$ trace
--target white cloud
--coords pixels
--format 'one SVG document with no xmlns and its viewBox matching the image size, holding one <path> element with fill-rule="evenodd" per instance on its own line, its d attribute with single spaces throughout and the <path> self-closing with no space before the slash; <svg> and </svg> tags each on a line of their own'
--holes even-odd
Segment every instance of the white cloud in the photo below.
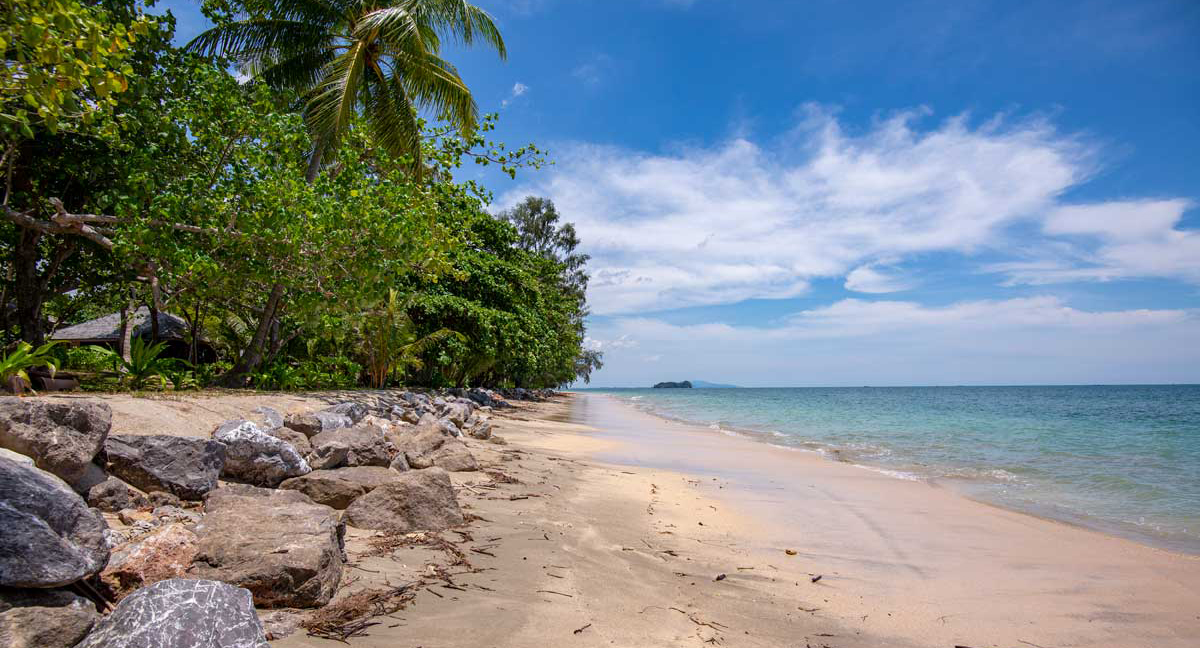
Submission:
<svg viewBox="0 0 1200 648">
<path fill-rule="evenodd" d="M 881 264 L 867 264 L 851 270 L 846 276 L 844 287 L 848 290 L 865 293 L 889 293 L 910 290 L 914 287 L 914 283 L 895 272 L 884 268 Z"/>
<path fill-rule="evenodd" d="M 677 376 L 717 376 L 717 380 L 747 385 L 993 384 L 1144 382 L 1194 382 L 1200 379 L 1200 311 L 1179 309 L 1082 310 L 1051 296 L 1010 299 L 965 301 L 937 307 L 909 301 L 869 301 L 850 299 L 796 313 L 770 326 L 735 326 L 718 322 L 680 326 L 652 318 L 626 317 L 601 320 L 592 326 L 603 335 L 636 337 L 642 344 L 638 353 L 609 352 L 605 369 L 595 377 L 598 385 L 637 385 L 645 382 L 644 365 L 650 352 Z"/>
<path fill-rule="evenodd" d="M 532 192 L 550 196 L 568 220 L 575 222 L 592 261 L 593 280 L 588 298 L 597 314 L 620 314 L 800 295 L 818 278 L 843 278 L 848 289 L 863 292 L 893 292 L 920 284 L 919 270 L 910 266 L 902 278 L 891 267 L 932 251 L 970 255 L 985 251 L 1013 260 L 984 269 L 1006 273 L 1010 281 L 1049 281 L 1144 276 L 1196 277 L 1198 234 L 1171 228 L 1189 203 L 1183 200 L 1137 201 L 1081 206 L 1063 205 L 1060 196 L 1087 181 L 1095 171 L 1096 151 L 1082 139 L 1061 134 L 1045 121 L 995 118 L 978 125 L 959 115 L 925 129 L 918 126 L 927 111 L 908 112 L 877 121 L 863 131 L 848 131 L 829 110 L 808 106 L 791 133 L 768 146 L 739 137 L 710 147 L 682 147 L 663 154 L 585 143 L 556 146 L 556 167 L 501 199 L 504 207 Z M 1068 253 L 1031 257 L 1021 251 L 1050 249 L 1055 242 Z M 1041 233 L 1033 242 L 1024 237 L 1030 228 Z"/>
<path fill-rule="evenodd" d="M 571 72 L 572 76 L 583 83 L 587 87 L 593 89 L 598 88 L 610 75 L 614 66 L 614 62 L 608 54 L 599 53 L 591 55 L 588 59 L 574 67 Z"/>
<path fill-rule="evenodd" d="M 511 104 L 513 100 L 526 94 L 529 90 L 529 86 L 520 82 L 516 82 L 510 91 L 509 97 L 501 101 L 501 106 L 506 107 Z"/>
<path fill-rule="evenodd" d="M 1037 260 L 995 264 L 990 269 L 1009 274 L 1011 283 L 1045 284 L 1067 281 L 1108 280 L 1142 277 L 1167 277 L 1200 284 L 1200 231 L 1180 230 L 1176 226 L 1193 203 L 1182 199 L 1161 200 L 1137 200 L 1063 206 L 1051 212 L 1042 225 L 1045 233 L 1068 242 L 1056 255 Z"/>
</svg>

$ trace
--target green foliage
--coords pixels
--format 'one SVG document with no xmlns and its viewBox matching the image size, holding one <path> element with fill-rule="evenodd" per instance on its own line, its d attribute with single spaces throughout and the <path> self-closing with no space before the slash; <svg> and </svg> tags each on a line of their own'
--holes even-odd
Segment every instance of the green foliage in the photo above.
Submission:
<svg viewBox="0 0 1200 648">
<path fill-rule="evenodd" d="M 476 127 L 479 112 L 471 93 L 453 65 L 440 56 L 442 40 L 448 38 L 469 46 L 478 40 L 494 48 L 503 59 L 507 51 L 499 31 L 487 13 L 463 0 L 393 0 L 387 4 L 344 2 L 337 0 L 248 0 L 237 6 L 213 3 L 207 6 L 219 24 L 194 39 L 188 47 L 199 52 L 230 57 L 257 81 L 292 96 L 302 97 L 305 118 L 315 143 L 308 180 L 315 179 L 316 166 L 340 146 L 342 138 L 360 115 L 370 130 L 373 142 L 393 156 L 409 156 L 415 168 L 421 169 L 421 131 L 416 112 L 424 109 L 444 119 L 466 135 Z"/>
<path fill-rule="evenodd" d="M 11 386 L 13 378 L 18 378 L 28 384 L 33 385 L 27 370 L 31 368 L 43 366 L 47 367 L 52 375 L 58 370 L 57 361 L 53 354 L 53 350 L 56 343 L 52 342 L 40 346 L 35 349 L 28 343 L 20 341 L 14 350 L 0 357 L 0 383 L 7 387 Z"/>
<path fill-rule="evenodd" d="M 123 374 L 123 381 L 133 390 L 142 389 L 153 378 L 157 378 L 161 389 L 167 387 L 167 375 L 179 364 L 184 362 L 178 359 L 161 357 L 166 350 L 166 341 L 148 343 L 140 337 L 132 339 L 129 351 L 130 358 L 126 360 L 118 351 L 95 345 L 89 347 L 97 353 L 104 354 L 109 360 L 114 371 Z"/>
<path fill-rule="evenodd" d="M 33 136 L 11 141 L 0 168 L 12 181 L 6 185 L 0 229 L 0 330 L 11 339 L 41 340 L 52 317 L 59 327 L 141 306 L 172 313 L 187 320 L 185 339 L 172 349 L 196 362 L 211 345 L 219 359 L 190 366 L 165 358 L 165 347 L 136 341 L 122 381 L 134 389 L 156 381 L 183 389 L 220 382 L 288 390 L 395 384 L 551 386 L 582 376 L 600 360 L 582 352 L 586 256 L 577 253 L 578 239 L 548 201 L 529 201 L 499 220 L 486 213 L 490 193 L 476 182 L 453 177 L 464 164 L 496 165 L 508 175 L 545 165 L 544 152 L 532 144 L 513 150 L 489 139 L 497 116 L 479 116 L 456 72 L 438 57 L 442 39 L 483 42 L 503 51 L 503 43 L 485 13 L 458 0 L 399 0 L 380 5 L 272 0 L 209 1 L 208 10 L 219 27 L 197 41 L 197 50 L 228 53 L 260 82 L 241 84 L 227 71 L 230 61 L 172 48 L 170 16 L 143 17 L 131 0 L 79 5 L 39 0 L 8 10 L 10 16 L 41 11 L 84 11 L 78 19 L 126 27 L 119 55 L 98 50 L 88 64 L 116 74 L 92 128 L 66 128 L 67 118 L 83 123 L 70 101 L 98 106 L 96 85 L 63 83 L 76 99 L 64 98 L 56 124 L 31 112 L 26 124 Z M 83 370 L 122 364 L 106 348 L 61 350 L 63 363 Z M 317 133 L 325 172 L 308 182 L 313 133 Z M 426 107 L 435 124 L 419 119 L 413 107 Z M 50 41 L 21 43 L 30 53 Z M 10 42 L 8 75 L 18 55 Z M 65 217 L 80 226 L 56 226 Z"/>
<path fill-rule="evenodd" d="M 42 125 L 52 134 L 60 129 L 91 125 L 100 117 L 110 113 L 116 105 L 115 95 L 125 91 L 134 72 L 127 61 L 132 43 L 153 28 L 153 22 L 141 15 L 122 21 L 101 6 L 85 4 L 75 0 L 22 0 L 3 4 L 4 25 L 0 35 L 0 51 L 4 52 L 4 65 L 0 66 L 0 89 L 3 103 L 0 107 L 0 133 L 6 141 L 18 136 L 34 138 L 34 127 Z M 109 123 L 104 127 L 111 132 L 116 124 Z"/>
</svg>

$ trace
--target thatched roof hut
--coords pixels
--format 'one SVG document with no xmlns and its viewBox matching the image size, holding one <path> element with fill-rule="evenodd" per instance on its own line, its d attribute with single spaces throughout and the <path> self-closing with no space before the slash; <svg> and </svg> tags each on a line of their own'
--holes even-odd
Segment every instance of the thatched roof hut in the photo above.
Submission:
<svg viewBox="0 0 1200 648">
<path fill-rule="evenodd" d="M 58 330 L 51 336 L 52 340 L 64 342 L 72 345 L 93 344 L 104 346 L 113 346 L 119 342 L 121 335 L 121 313 L 113 313 L 99 318 Z M 159 311 L 158 316 L 159 340 L 167 341 L 168 350 L 166 354 L 171 357 L 188 357 L 189 330 L 185 320 L 175 315 Z M 152 326 L 148 308 L 142 307 L 135 310 L 131 315 L 133 322 L 132 337 L 149 339 L 152 334 Z M 211 362 L 216 356 L 215 351 L 206 340 L 199 340 L 200 362 Z"/>
</svg>

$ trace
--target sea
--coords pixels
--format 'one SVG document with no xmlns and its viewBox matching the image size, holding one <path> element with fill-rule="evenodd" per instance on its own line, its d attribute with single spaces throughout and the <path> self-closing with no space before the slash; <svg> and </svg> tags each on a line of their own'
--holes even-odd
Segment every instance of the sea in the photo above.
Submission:
<svg viewBox="0 0 1200 648">
<path fill-rule="evenodd" d="M 813 452 L 902 479 L 930 481 L 993 504 L 1126 537 L 1171 550 L 1200 554 L 1200 385 L 1157 385 L 1149 386 L 1061 386 L 666 389 L 595 389 L 650 414 L 799 451 Z"/>
</svg>

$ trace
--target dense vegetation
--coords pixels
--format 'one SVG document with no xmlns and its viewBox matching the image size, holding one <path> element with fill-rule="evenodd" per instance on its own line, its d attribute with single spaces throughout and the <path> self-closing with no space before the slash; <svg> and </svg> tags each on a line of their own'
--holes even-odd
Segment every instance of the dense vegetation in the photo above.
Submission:
<svg viewBox="0 0 1200 648">
<path fill-rule="evenodd" d="M 514 151 L 488 140 L 495 117 L 479 118 L 469 92 L 451 64 L 439 57 L 440 38 L 485 42 L 503 54 L 503 42 L 486 14 L 458 0 L 401 0 L 378 9 L 342 0 L 209 2 L 205 8 L 217 26 L 188 49 L 172 46 L 173 18 L 145 15 L 130 1 L 42 0 L 6 5 L 0 132 L 4 189 L 0 239 L 3 268 L 0 323 L 8 350 L 41 345 L 59 328 L 120 311 L 123 336 L 112 355 L 101 349 L 51 348 L 55 364 L 66 370 L 110 369 L 126 384 L 146 384 L 146 371 L 180 388 L 212 384 L 278 389 L 390 385 L 544 387 L 586 379 L 601 357 L 582 348 L 587 277 L 575 234 L 547 201 L 535 197 L 496 217 L 488 212 L 490 194 L 476 183 L 455 181 L 454 171 L 465 163 L 497 164 L 509 175 L 544 164 L 543 153 L 532 145 Z M 147 358 L 150 369 L 132 367 L 155 343 L 136 344 L 130 339 L 132 315 L 140 307 L 174 314 L 186 320 L 187 359 Z M 216 362 L 201 362 L 200 342 L 217 350 Z M 251 81 L 240 84 L 231 69 L 250 74 Z"/>
</svg>

